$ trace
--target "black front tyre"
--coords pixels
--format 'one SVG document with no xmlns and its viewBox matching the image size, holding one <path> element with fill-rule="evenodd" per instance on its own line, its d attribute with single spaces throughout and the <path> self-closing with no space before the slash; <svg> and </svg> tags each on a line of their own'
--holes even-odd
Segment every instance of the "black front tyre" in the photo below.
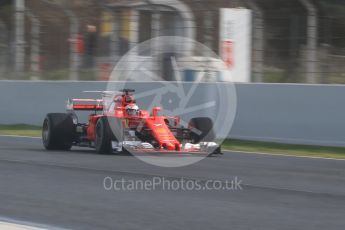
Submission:
<svg viewBox="0 0 345 230">
<path fill-rule="evenodd" d="M 42 131 L 42 139 L 44 147 L 48 150 L 70 150 L 75 136 L 75 126 L 73 123 L 73 119 L 70 114 L 60 113 L 51 113 L 47 115 L 45 119 L 44 119 Z"/>
<path fill-rule="evenodd" d="M 95 144 L 96 152 L 100 154 L 111 154 L 112 152 L 111 136 L 110 129 L 107 117 L 101 117 L 97 122 L 95 132 Z"/>
<path fill-rule="evenodd" d="M 221 146 L 217 147 L 212 153 L 212 154 L 217 155 L 222 155 L 223 154 L 221 150 Z"/>
<path fill-rule="evenodd" d="M 214 141 L 215 137 L 214 131 L 213 128 L 213 123 L 211 119 L 207 117 L 198 117 L 196 118 L 192 118 L 190 121 L 188 126 L 191 130 L 190 135 L 191 139 L 194 144 L 201 142 L 207 142 Z"/>
</svg>

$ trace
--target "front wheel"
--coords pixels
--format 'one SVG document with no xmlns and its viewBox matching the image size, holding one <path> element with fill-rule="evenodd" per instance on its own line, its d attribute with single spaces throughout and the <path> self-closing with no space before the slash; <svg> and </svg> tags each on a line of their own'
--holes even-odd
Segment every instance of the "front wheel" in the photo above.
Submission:
<svg viewBox="0 0 345 230">
<path fill-rule="evenodd" d="M 192 118 L 189 123 L 188 127 L 190 128 L 190 135 L 191 139 L 194 144 L 201 142 L 205 142 L 214 141 L 215 137 L 215 134 L 213 128 L 213 123 L 211 119 L 207 117 L 198 117 L 196 118 Z"/>
<path fill-rule="evenodd" d="M 96 152 L 100 154 L 111 154 L 112 152 L 112 145 L 111 141 L 110 128 L 109 126 L 107 117 L 101 117 L 97 122 L 95 130 L 95 144 Z"/>
</svg>

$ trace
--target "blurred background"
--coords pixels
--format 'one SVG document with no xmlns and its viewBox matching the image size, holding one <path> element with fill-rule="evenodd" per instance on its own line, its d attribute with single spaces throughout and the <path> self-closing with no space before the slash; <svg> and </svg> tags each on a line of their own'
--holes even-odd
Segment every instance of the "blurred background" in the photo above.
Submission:
<svg viewBox="0 0 345 230">
<path fill-rule="evenodd" d="M 229 71 L 248 70 L 248 77 L 240 77 L 235 73 L 233 81 L 246 82 L 311 83 L 328 84 L 345 84 L 345 0 L 180 0 L 0 0 L 0 80 L 107 80 L 111 71 L 121 57 L 137 44 L 158 36 L 181 36 L 196 40 L 208 47 L 224 60 Z M 165 78 L 170 81 L 171 67 L 165 63 L 163 56 L 162 67 Z M 138 56 L 150 57 L 150 53 L 138 51 Z M 247 44 L 242 42 L 248 38 Z"/>
</svg>

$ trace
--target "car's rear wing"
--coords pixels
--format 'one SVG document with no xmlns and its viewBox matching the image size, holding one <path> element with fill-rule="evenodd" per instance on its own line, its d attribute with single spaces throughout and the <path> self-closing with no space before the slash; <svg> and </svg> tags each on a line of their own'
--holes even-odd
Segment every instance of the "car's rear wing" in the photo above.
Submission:
<svg viewBox="0 0 345 230">
<path fill-rule="evenodd" d="M 74 111 L 72 110 L 79 111 L 101 111 L 104 109 L 103 100 L 101 99 L 69 99 L 67 102 L 66 109 L 69 111 Z"/>
</svg>

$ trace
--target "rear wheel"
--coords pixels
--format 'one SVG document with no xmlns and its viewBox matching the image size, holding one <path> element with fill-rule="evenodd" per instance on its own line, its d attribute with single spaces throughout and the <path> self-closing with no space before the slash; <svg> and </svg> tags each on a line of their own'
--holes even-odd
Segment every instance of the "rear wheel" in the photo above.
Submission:
<svg viewBox="0 0 345 230">
<path fill-rule="evenodd" d="M 73 119 L 70 114 L 60 113 L 51 113 L 47 115 L 45 119 L 44 119 L 42 131 L 42 139 L 44 147 L 48 150 L 70 150 L 75 136 L 75 126 L 73 123 Z"/>
</svg>

